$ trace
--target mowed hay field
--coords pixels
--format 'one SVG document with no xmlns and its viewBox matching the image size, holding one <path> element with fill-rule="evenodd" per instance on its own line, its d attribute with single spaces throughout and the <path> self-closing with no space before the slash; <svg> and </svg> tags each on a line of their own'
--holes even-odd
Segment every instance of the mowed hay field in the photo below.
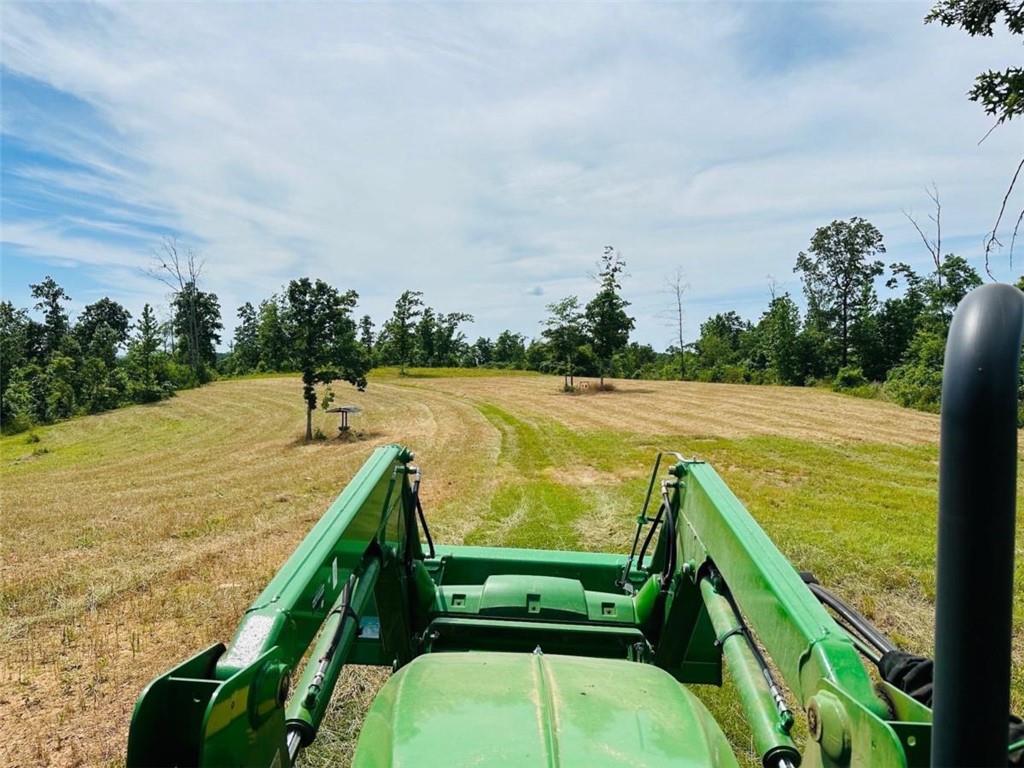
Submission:
<svg viewBox="0 0 1024 768">
<path fill-rule="evenodd" d="M 241 614 L 377 444 L 400 441 L 413 449 L 424 472 L 423 501 L 436 541 L 626 552 L 655 450 L 673 449 L 711 461 L 788 557 L 851 601 L 907 649 L 928 653 L 931 647 L 938 421 L 934 416 L 816 390 L 661 382 L 615 382 L 615 392 L 569 396 L 559 392 L 560 379 L 538 376 L 447 376 L 434 372 L 421 376 L 376 375 L 364 394 L 338 387 L 338 399 L 364 408 L 353 422 L 361 440 L 302 443 L 303 408 L 297 376 L 222 381 L 151 406 L 134 407 L 36 430 L 37 443 L 22 435 L 0 439 L 3 646 L 0 673 L 0 765 L 116 765 L 122 763 L 131 708 L 145 682 L 198 650 L 229 639 Z M 304 757 L 309 765 L 348 764 L 360 714 L 385 673 L 357 668 L 344 676 L 320 742 Z M 750 745 L 738 709 L 725 694 L 705 693 L 739 752 Z M 316 413 L 316 422 L 329 437 L 337 433 L 334 415 Z M 1018 620 L 1014 680 L 1024 661 Z M 1015 684 L 1015 709 L 1022 709 L 1024 690 Z"/>
</svg>

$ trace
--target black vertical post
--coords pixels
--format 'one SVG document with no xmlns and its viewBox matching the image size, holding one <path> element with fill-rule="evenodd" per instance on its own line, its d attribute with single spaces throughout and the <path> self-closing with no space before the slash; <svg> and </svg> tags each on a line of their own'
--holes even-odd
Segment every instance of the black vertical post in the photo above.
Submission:
<svg viewBox="0 0 1024 768">
<path fill-rule="evenodd" d="M 1024 294 L 1008 284 L 989 284 L 968 293 L 955 313 L 946 347 L 942 394 L 933 721 L 931 766 L 944 768 L 1007 765 L 1017 450 L 1017 406 L 1018 368 L 1024 322 Z"/>
</svg>

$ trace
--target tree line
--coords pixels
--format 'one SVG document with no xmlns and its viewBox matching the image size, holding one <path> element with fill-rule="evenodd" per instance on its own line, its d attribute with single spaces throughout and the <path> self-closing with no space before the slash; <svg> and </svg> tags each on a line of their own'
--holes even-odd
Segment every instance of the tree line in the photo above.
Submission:
<svg viewBox="0 0 1024 768">
<path fill-rule="evenodd" d="M 955 306 L 982 278 L 963 257 L 943 252 L 940 237 L 921 236 L 932 257 L 930 269 L 922 274 L 903 263 L 883 264 L 884 236 L 869 221 L 856 217 L 819 227 L 795 261 L 794 272 L 800 276 L 806 309 L 802 312 L 793 296 L 770 289 L 768 305 L 755 320 L 731 310 L 703 320 L 696 341 L 675 343 L 662 352 L 630 338 L 635 325 L 621 291 L 626 260 L 610 245 L 600 257 L 593 295 L 585 303 L 574 294 L 551 303 L 534 338 L 510 329 L 471 342 L 463 329 L 475 320 L 469 313 L 431 308 L 420 291 L 406 290 L 397 298 L 391 315 L 378 326 L 367 313 L 357 317 L 358 293 L 308 278 L 292 280 L 276 295 L 239 307 L 229 353 L 218 353 L 223 327 L 219 298 L 199 285 L 201 271 L 193 253 L 169 244 L 159 265 L 171 291 L 166 321 L 148 303 L 135 320 L 124 306 L 107 297 L 85 307 L 73 323 L 66 308 L 71 296 L 50 277 L 30 286 L 34 313 L 0 302 L 0 418 L 7 432 L 133 403 L 153 402 L 219 377 L 265 372 L 300 372 L 310 438 L 312 410 L 333 400 L 331 384 L 342 380 L 362 390 L 372 367 L 484 367 L 531 370 L 563 376 L 565 390 L 575 390 L 577 376 L 597 377 L 599 390 L 609 377 L 806 386 L 824 384 L 862 394 L 881 395 L 907 406 L 930 410 L 938 409 L 944 343 Z M 682 302 L 677 278 L 672 310 L 681 323 Z M 877 289 L 882 281 L 894 293 L 880 300 Z M 941 232 L 937 192 L 935 226 Z"/>
</svg>

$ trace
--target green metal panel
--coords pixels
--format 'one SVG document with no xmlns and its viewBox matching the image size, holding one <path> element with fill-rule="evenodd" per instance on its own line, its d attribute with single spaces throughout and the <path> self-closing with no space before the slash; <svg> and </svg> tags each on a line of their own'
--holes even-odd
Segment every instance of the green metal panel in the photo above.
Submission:
<svg viewBox="0 0 1024 768">
<path fill-rule="evenodd" d="M 395 473 L 412 455 L 399 445 L 388 445 L 376 450 L 307 536 L 248 610 L 226 652 L 218 662 L 216 675 L 221 679 L 229 678 L 271 647 L 280 646 L 284 660 L 297 664 L 337 598 L 350 574 L 359 564 L 373 541 L 382 540 L 396 545 L 400 533 L 402 492 Z"/>
<path fill-rule="evenodd" d="M 720 729 L 697 699 L 668 675 L 652 666 L 632 662 L 539 654 L 474 653 L 432 654 L 420 657 L 394 675 L 377 696 L 366 718 L 353 762 L 354 768 L 422 768 L 475 766 L 593 766 L 633 768 L 724 768 L 738 765 Z"/>
<path fill-rule="evenodd" d="M 626 555 L 568 551 L 437 545 L 437 563 L 428 563 L 428 567 L 433 568 L 435 580 L 440 584 L 482 584 L 488 576 L 509 573 L 524 575 L 543 575 L 578 580 L 586 590 L 611 592 L 620 591 L 616 583 L 627 560 Z"/>
<path fill-rule="evenodd" d="M 852 642 L 810 592 L 794 568 L 779 551 L 711 466 L 699 461 L 679 464 L 676 469 L 684 485 L 681 508 L 684 525 L 680 532 L 683 561 L 696 565 L 690 571 L 695 577 L 704 561 L 711 560 L 719 570 L 743 613 L 754 627 L 758 637 L 778 666 L 786 682 L 801 704 L 805 704 L 825 680 L 835 681 L 859 704 L 879 717 L 885 717 L 888 708 L 874 692 L 872 683 Z"/>
<path fill-rule="evenodd" d="M 223 644 L 216 644 L 192 657 L 150 683 L 137 700 L 132 717 L 132 727 L 129 733 L 127 756 L 127 765 L 146 765 L 155 768 L 180 765 L 197 765 L 201 742 L 200 736 L 204 717 L 211 697 L 219 686 L 218 682 L 210 679 L 216 660 L 224 650 Z M 168 732 L 176 735 L 172 740 L 165 737 Z"/>
<path fill-rule="evenodd" d="M 408 554 L 421 555 L 418 540 L 405 542 L 412 508 L 408 504 L 405 465 L 412 455 L 399 445 L 378 448 L 249 608 L 228 648 L 217 645 L 154 681 L 142 693 L 136 707 L 129 738 L 128 765 L 268 765 L 274 758 L 286 764 L 284 702 L 289 680 L 353 571 L 368 568 L 369 560 L 401 546 Z M 316 732 L 326 699 L 315 707 L 293 715 Z M 332 675 L 346 659 L 343 652 Z"/>
<path fill-rule="evenodd" d="M 643 633 L 633 626 L 598 625 L 583 622 L 565 623 L 467 617 L 458 618 L 446 617 L 433 620 L 427 629 L 424 650 L 428 652 L 447 651 L 462 651 L 479 649 L 530 653 L 538 647 L 549 653 L 571 654 L 624 659 L 630 654 L 634 645 L 647 643 Z"/>
<path fill-rule="evenodd" d="M 622 594 L 584 590 L 580 581 L 558 577 L 509 574 L 488 576 L 483 585 L 447 585 L 438 590 L 434 610 L 435 614 L 474 615 L 528 619 L 544 621 L 587 621 L 606 623 L 635 624 L 636 618 L 632 597 Z"/>
</svg>

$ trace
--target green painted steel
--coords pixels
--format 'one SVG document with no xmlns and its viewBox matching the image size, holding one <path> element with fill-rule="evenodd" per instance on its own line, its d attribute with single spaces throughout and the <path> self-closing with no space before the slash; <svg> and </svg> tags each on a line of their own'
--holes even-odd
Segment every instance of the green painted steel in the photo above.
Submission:
<svg viewBox="0 0 1024 768">
<path fill-rule="evenodd" d="M 751 731 L 755 750 L 763 765 L 777 765 L 779 758 L 783 756 L 791 761 L 799 761 L 799 753 L 789 734 L 793 719 L 786 720 L 782 717 L 764 674 L 750 646 L 750 640 L 743 631 L 741 622 L 727 598 L 716 590 L 709 579 L 701 579 L 700 589 L 717 637 L 716 641 L 726 659 L 733 680 L 737 688 L 747 723 Z"/>
<path fill-rule="evenodd" d="M 213 647 L 154 681 L 143 691 L 136 705 L 129 734 L 128 766 L 222 765 L 268 765 L 275 759 L 287 764 L 284 706 L 291 677 L 353 572 L 374 571 L 370 561 L 382 550 L 402 543 L 421 556 L 418 539 L 408 540 L 407 529 L 412 510 L 402 491 L 407 485 L 403 469 L 412 456 L 407 449 L 393 444 L 376 450 L 247 611 L 230 645 Z M 317 708 L 293 711 L 292 717 L 315 731 L 330 691 Z M 344 652 L 338 656 L 338 670 L 345 659 Z"/>
<path fill-rule="evenodd" d="M 703 564 L 712 563 L 718 569 L 744 615 L 754 627 L 759 639 L 776 662 L 788 686 L 802 705 L 813 695 L 825 680 L 840 681 L 843 687 L 862 707 L 883 717 L 888 707 L 874 691 L 872 682 L 849 636 L 843 631 L 804 584 L 794 567 L 779 551 L 711 466 L 701 462 L 684 462 L 673 468 L 681 480 L 681 551 L 683 561 L 691 566 L 685 578 L 696 580 Z"/>
<path fill-rule="evenodd" d="M 322 720 L 343 665 L 347 658 L 358 631 L 358 621 L 344 611 L 347 606 L 358 617 L 370 603 L 380 567 L 379 561 L 372 560 L 357 578 L 349 605 L 343 605 L 341 596 L 332 608 L 310 658 L 318 663 L 307 664 L 287 708 L 286 723 L 295 726 L 301 735 L 304 746 L 312 742 Z M 321 671 L 320 660 L 325 660 Z"/>
<path fill-rule="evenodd" d="M 403 497 L 401 479 L 397 471 L 412 457 L 402 446 L 390 445 L 376 450 L 248 610 L 225 654 L 217 663 L 217 677 L 226 679 L 250 664 L 255 657 L 274 646 L 281 647 L 285 658 L 297 663 L 319 629 L 351 573 L 360 566 L 372 542 L 396 545 L 401 534 L 403 521 L 400 509 Z"/>
<path fill-rule="evenodd" d="M 292 765 L 299 749 L 313 742 L 333 689 L 347 663 L 389 665 L 397 671 L 375 700 L 360 740 L 356 765 L 661 765 L 736 765 L 719 728 L 686 687 L 721 683 L 723 660 L 734 680 L 755 746 L 767 765 L 913 767 L 927 765 L 931 712 L 893 688 L 879 696 L 850 638 L 811 594 L 794 569 L 709 465 L 680 460 L 662 480 L 662 520 L 648 556 L 438 545 L 434 557 L 424 556 L 408 449 L 389 445 L 377 449 L 245 614 L 230 645 L 211 647 L 150 684 L 137 702 L 129 738 L 128 765 Z M 743 621 L 767 653 L 808 721 L 811 738 L 797 751 L 753 645 L 734 631 Z M 642 515 L 636 540 L 654 520 Z"/>
<path fill-rule="evenodd" d="M 696 768 L 734 767 L 738 765 L 719 727 L 700 702 L 670 676 L 654 667 L 625 661 L 530 653 L 520 654 L 474 652 L 461 654 L 427 654 L 396 673 L 378 694 L 364 722 L 352 768 L 378 767 L 459 768 L 474 766 L 598 766 Z"/>
</svg>

